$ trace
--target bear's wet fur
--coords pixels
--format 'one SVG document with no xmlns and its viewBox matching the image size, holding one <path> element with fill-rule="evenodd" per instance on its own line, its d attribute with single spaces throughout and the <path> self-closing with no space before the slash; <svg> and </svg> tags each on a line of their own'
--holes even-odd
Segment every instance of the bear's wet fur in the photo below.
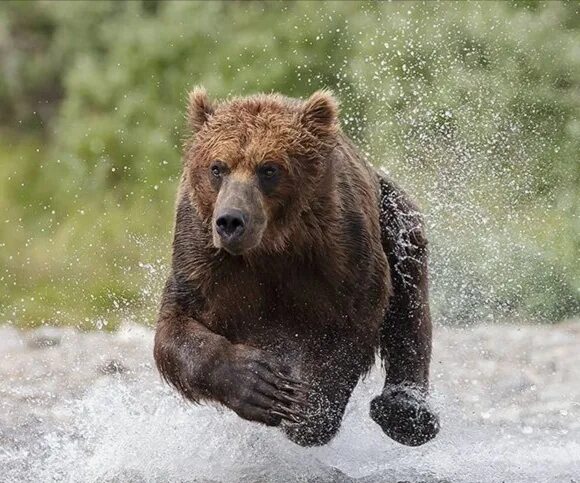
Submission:
<svg viewBox="0 0 580 483">
<path fill-rule="evenodd" d="M 402 190 L 372 168 L 340 129 L 338 103 L 329 91 L 317 91 L 306 102 L 273 94 L 231 99 L 220 103 L 212 103 L 202 88 L 190 93 L 187 113 L 189 136 L 185 143 L 183 172 L 178 193 L 172 268 L 163 294 L 155 341 L 155 359 L 162 376 L 191 402 L 214 401 L 223 404 L 245 419 L 281 427 L 292 441 L 305 446 L 326 444 L 337 433 L 351 392 L 358 381 L 371 367 L 378 351 L 386 367 L 385 391 L 373 400 L 371 416 L 392 439 L 411 446 L 425 443 L 438 433 L 438 418 L 427 403 L 431 337 L 427 280 L 427 253 L 422 218 L 414 204 Z"/>
</svg>

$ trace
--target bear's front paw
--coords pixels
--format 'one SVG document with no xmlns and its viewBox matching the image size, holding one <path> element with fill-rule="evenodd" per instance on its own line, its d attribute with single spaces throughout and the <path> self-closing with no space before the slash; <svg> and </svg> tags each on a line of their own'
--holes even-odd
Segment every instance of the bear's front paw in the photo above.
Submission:
<svg viewBox="0 0 580 483">
<path fill-rule="evenodd" d="M 236 345 L 216 364 L 211 375 L 212 386 L 218 400 L 234 411 L 242 418 L 272 426 L 278 426 L 283 421 L 298 423 L 304 419 L 307 404 L 306 397 L 310 386 L 294 378 L 291 374 L 291 368 L 278 361 L 276 357 L 265 351 L 242 345 Z"/>
<path fill-rule="evenodd" d="M 383 430 L 390 438 L 402 444 L 410 446 L 419 446 L 431 440 L 438 434 L 440 427 L 438 416 L 429 405 L 423 393 L 417 389 L 403 385 L 386 387 L 382 394 L 372 400 L 370 410 L 371 417 Z"/>
</svg>

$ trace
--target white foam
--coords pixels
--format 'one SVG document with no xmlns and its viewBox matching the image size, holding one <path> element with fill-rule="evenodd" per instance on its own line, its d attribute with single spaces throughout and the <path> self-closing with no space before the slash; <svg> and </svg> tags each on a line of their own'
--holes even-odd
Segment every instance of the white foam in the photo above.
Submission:
<svg viewBox="0 0 580 483">
<path fill-rule="evenodd" d="M 24 447 L 0 451 L 0 468 L 9 481 L 68 481 L 72 482 L 125 481 L 155 482 L 160 481 L 351 481 L 357 479 L 368 481 L 451 481 L 455 482 L 516 481 L 569 481 L 580 474 L 580 442 L 557 431 L 547 434 L 526 434 L 515 426 L 483 426 L 467 422 L 459 409 L 439 394 L 434 402 L 442 414 L 442 431 L 436 440 L 420 448 L 404 447 L 387 438 L 368 416 L 368 402 L 381 386 L 376 370 L 354 393 L 340 433 L 329 445 L 319 448 L 302 448 L 291 443 L 278 430 L 243 421 L 232 412 L 206 406 L 191 406 L 182 401 L 169 389 L 154 381 L 127 381 L 122 378 L 102 379 L 83 398 L 66 404 L 56 416 L 61 423 Z"/>
</svg>

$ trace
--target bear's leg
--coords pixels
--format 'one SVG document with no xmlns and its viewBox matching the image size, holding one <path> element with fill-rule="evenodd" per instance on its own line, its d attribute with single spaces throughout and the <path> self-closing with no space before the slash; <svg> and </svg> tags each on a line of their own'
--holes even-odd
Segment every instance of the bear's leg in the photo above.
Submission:
<svg viewBox="0 0 580 483">
<path fill-rule="evenodd" d="M 390 267 L 393 294 L 380 332 L 381 355 L 386 365 L 386 378 L 383 393 L 371 402 L 371 416 L 389 437 L 405 445 L 416 446 L 423 444 L 435 437 L 439 430 L 439 418 L 427 402 L 432 331 L 428 297 L 427 243 L 420 213 L 404 192 L 385 179 L 381 179 L 381 219 L 382 241 Z"/>
<path fill-rule="evenodd" d="M 327 359 L 324 364 L 317 363 L 310 364 L 306 371 L 301 371 L 301 379 L 307 380 L 311 388 L 311 392 L 308 396 L 308 406 L 305 412 L 305 417 L 298 423 L 283 423 L 284 430 L 289 439 L 299 445 L 308 447 L 325 445 L 338 433 L 347 404 L 351 394 L 358 381 L 360 374 L 365 371 L 353 363 L 348 364 L 343 358 L 339 359 Z"/>
</svg>

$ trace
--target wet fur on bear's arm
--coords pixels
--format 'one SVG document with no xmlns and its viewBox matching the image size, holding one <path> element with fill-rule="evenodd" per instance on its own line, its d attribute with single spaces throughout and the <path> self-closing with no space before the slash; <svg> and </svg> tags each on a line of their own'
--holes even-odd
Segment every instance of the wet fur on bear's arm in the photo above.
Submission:
<svg viewBox="0 0 580 483">
<path fill-rule="evenodd" d="M 390 437 L 401 443 L 412 446 L 421 445 L 435 437 L 439 430 L 439 419 L 427 402 L 432 339 L 432 328 L 428 296 L 428 261 L 427 240 L 422 216 L 418 208 L 406 193 L 384 176 L 379 176 L 381 241 L 389 263 L 392 293 L 380 332 L 380 354 L 386 368 L 386 375 L 383 393 L 371 402 L 371 416 Z"/>
<path fill-rule="evenodd" d="M 387 372 L 385 385 L 412 384 L 427 392 L 429 383 L 429 368 L 431 353 L 432 329 L 428 296 L 428 262 L 427 241 L 422 214 L 407 194 L 386 178 L 379 179 L 381 211 L 380 219 L 382 244 L 388 260 L 391 274 L 392 294 L 380 333 L 380 350 Z"/>
<path fill-rule="evenodd" d="M 180 306 L 180 288 L 173 275 L 167 280 L 160 309 L 154 347 L 154 357 L 159 370 L 163 378 L 172 385 L 189 401 L 198 402 L 204 399 L 217 399 L 211 380 L 215 367 L 225 355 L 230 344 L 225 338 L 211 331 L 184 311 L 184 307 Z"/>
<path fill-rule="evenodd" d="M 187 294 L 183 293 L 188 284 L 183 281 L 178 284 L 172 275 L 166 285 L 159 315 L 154 347 L 154 359 L 163 378 L 172 385 L 187 399 L 192 402 L 211 400 L 221 403 L 233 410 L 242 418 L 263 423 L 270 426 L 277 426 L 284 420 L 295 423 L 299 420 L 304 404 L 304 396 L 309 389 L 289 375 L 291 370 L 267 352 L 242 344 L 233 344 L 224 337 L 212 331 L 187 313 L 187 309 L 180 302 Z M 189 300 L 194 302 L 193 292 L 187 291 Z"/>
</svg>

